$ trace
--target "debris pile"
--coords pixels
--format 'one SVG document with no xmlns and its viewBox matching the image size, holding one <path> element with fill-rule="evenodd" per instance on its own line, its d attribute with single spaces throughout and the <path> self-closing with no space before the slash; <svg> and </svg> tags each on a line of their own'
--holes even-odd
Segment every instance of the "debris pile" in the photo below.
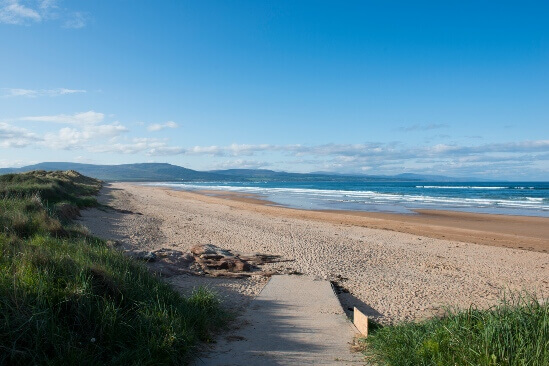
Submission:
<svg viewBox="0 0 549 366">
<path fill-rule="evenodd" d="M 246 254 L 234 253 L 229 250 L 223 249 L 212 244 L 200 244 L 194 246 L 187 252 L 183 252 L 164 248 L 154 251 L 150 251 L 132 252 L 133 257 L 149 263 L 152 269 L 164 276 L 171 276 L 186 273 L 197 275 L 205 275 L 215 277 L 247 277 L 253 275 L 271 276 L 273 271 L 264 271 L 259 267 L 267 263 L 284 262 L 280 258 L 280 256 L 256 253 L 250 254 Z"/>
</svg>

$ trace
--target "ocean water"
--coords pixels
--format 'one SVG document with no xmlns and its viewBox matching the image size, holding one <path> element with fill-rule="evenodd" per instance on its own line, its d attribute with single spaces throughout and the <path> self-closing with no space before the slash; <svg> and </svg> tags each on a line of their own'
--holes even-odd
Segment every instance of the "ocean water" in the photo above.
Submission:
<svg viewBox="0 0 549 366">
<path fill-rule="evenodd" d="M 413 209 L 432 209 L 453 210 L 470 212 L 549 217 L 549 182 L 461 182 L 457 183 L 425 182 L 348 182 L 319 181 L 317 182 L 254 182 L 150 183 L 182 190 L 222 190 L 256 194 L 278 204 L 296 208 L 322 210 L 351 210 L 375 212 L 404 213 L 413 213 Z"/>
</svg>

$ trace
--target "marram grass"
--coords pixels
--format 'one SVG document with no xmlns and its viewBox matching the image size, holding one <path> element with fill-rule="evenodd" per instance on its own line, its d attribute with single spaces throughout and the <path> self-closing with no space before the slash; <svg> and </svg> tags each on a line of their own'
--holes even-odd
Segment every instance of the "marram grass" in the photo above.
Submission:
<svg viewBox="0 0 549 366">
<path fill-rule="evenodd" d="M 81 197 L 92 197 L 100 187 L 97 181 L 74 174 L 38 172 L 39 183 L 31 172 L 24 177 L 0 176 L 0 192 L 5 192 L 0 199 L 0 365 L 59 365 L 63 364 L 94 365 L 177 365 L 187 363 L 193 356 L 197 342 L 209 340 L 211 329 L 221 320 L 216 297 L 209 291 L 200 289 L 186 299 L 148 272 L 144 266 L 106 246 L 103 241 L 85 234 L 67 220 L 60 218 L 55 209 L 55 203 L 64 202 L 83 207 Z M 45 201 L 40 187 L 50 190 Z M 63 184 L 56 188 L 56 180 L 64 180 Z M 31 191 L 23 190 L 21 186 L 28 186 Z"/>
<path fill-rule="evenodd" d="M 376 328 L 364 342 L 365 353 L 373 364 L 397 366 L 412 365 L 475 365 L 549 366 L 549 304 L 525 293 L 516 293 L 504 298 L 499 305 L 483 310 L 472 307 L 465 311 L 449 311 L 447 315 L 441 318 L 435 318 L 416 323 L 410 322 Z"/>
</svg>

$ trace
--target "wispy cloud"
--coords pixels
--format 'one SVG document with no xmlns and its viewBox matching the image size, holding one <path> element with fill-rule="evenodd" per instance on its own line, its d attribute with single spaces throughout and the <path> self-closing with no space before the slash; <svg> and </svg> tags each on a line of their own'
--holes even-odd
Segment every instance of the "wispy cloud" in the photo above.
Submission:
<svg viewBox="0 0 549 366">
<path fill-rule="evenodd" d="M 17 25 L 26 24 L 34 22 L 38 22 L 42 21 L 42 17 L 38 11 L 30 7 L 23 5 L 17 0 L 4 0 L 0 2 L 0 23 L 12 24 Z"/>
<path fill-rule="evenodd" d="M 149 155 L 156 155 L 151 153 L 156 149 L 160 149 L 169 148 L 166 140 L 157 139 L 151 138 L 133 138 L 130 142 L 126 143 L 114 143 L 94 146 L 89 148 L 90 152 L 108 153 L 133 154 L 142 153 L 146 153 Z"/>
<path fill-rule="evenodd" d="M 3 123 L 0 138 L 1 147 L 24 147 L 32 144 L 53 149 L 77 149 L 97 153 L 126 154 L 138 154 L 146 156 L 209 156 L 214 158 L 212 165 L 225 168 L 242 167 L 256 168 L 268 166 L 273 156 L 285 157 L 287 166 L 309 166 L 316 170 L 323 169 L 345 172 L 368 171 L 378 173 L 396 173 L 409 170 L 446 174 L 450 172 L 480 172 L 490 168 L 492 172 L 498 171 L 502 176 L 509 173 L 505 169 L 517 168 L 543 171 L 539 169 L 540 163 L 542 168 L 549 159 L 549 140 L 533 140 L 466 145 L 453 143 L 442 143 L 420 146 L 409 146 L 399 142 L 373 142 L 357 144 L 338 144 L 334 143 L 315 145 L 240 144 L 197 146 L 185 147 L 170 144 L 169 139 L 135 137 L 120 140 L 121 135 L 129 130 L 119 122 L 105 123 L 105 114 L 92 111 L 78 113 L 21 117 L 18 121 L 68 125 L 56 131 L 49 132 L 41 136 L 28 130 Z M 171 121 L 161 124 L 148 125 L 148 131 L 159 131 L 165 128 L 176 128 L 177 124 Z M 260 159 L 249 159 L 253 156 L 260 156 Z"/>
<path fill-rule="evenodd" d="M 30 146 L 56 150 L 74 150 L 93 153 L 135 155 L 143 157 L 164 156 L 211 157 L 209 167 L 224 168 L 260 168 L 268 166 L 277 169 L 300 171 L 324 170 L 338 172 L 367 172 L 371 174 L 393 174 L 408 171 L 447 175 L 505 177 L 536 177 L 549 178 L 549 140 L 545 139 L 490 143 L 473 143 L 471 139 L 466 144 L 450 143 L 427 143 L 420 146 L 413 146 L 398 142 L 369 142 L 357 144 L 341 144 L 333 143 L 312 145 L 292 144 L 246 144 L 179 146 L 171 143 L 169 138 L 140 137 L 135 135 L 125 136 L 129 131 L 123 124 L 109 121 L 113 116 L 91 110 L 81 113 L 29 116 L 0 122 L 0 148 L 22 148 Z M 177 123 L 169 122 L 147 125 L 148 131 L 159 131 L 166 128 L 177 128 Z M 39 131 L 50 129 L 45 134 L 31 131 L 31 126 Z"/>
<path fill-rule="evenodd" d="M 71 150 L 84 147 L 89 149 L 90 147 L 85 145 L 90 141 L 95 139 L 99 139 L 103 140 L 107 138 L 113 138 L 123 133 L 128 132 L 128 128 L 116 123 L 111 124 L 101 125 L 88 125 L 80 129 L 68 127 L 61 128 L 58 132 L 52 133 L 46 133 L 43 138 L 42 145 L 50 148 L 57 149 Z"/>
<path fill-rule="evenodd" d="M 67 150 L 78 149 L 90 149 L 89 143 L 94 140 L 100 140 L 111 139 L 129 131 L 127 128 L 118 122 L 104 123 L 105 114 L 93 111 L 72 114 L 66 114 L 20 117 L 20 121 L 70 125 L 70 127 L 65 127 L 53 132 L 47 132 L 39 139 L 38 144 L 46 148 Z"/>
<path fill-rule="evenodd" d="M 105 116 L 103 113 L 99 113 L 94 111 L 89 111 L 85 112 L 77 113 L 71 115 L 63 114 L 54 115 L 34 116 L 21 117 L 20 120 L 26 121 L 39 122 L 47 122 L 79 125 L 86 124 L 95 124 L 99 123 L 103 121 Z"/>
<path fill-rule="evenodd" d="M 0 122 L 0 147 L 7 148 L 20 148 L 25 147 L 40 140 L 38 135 L 26 129 L 14 126 L 8 123 Z"/>
<path fill-rule="evenodd" d="M 455 175 L 480 175 L 490 166 L 492 177 L 509 177 L 514 170 L 527 171 L 538 176 L 549 173 L 534 166 L 534 162 L 539 163 L 549 160 L 549 140 L 529 141 L 486 144 L 471 146 L 441 144 L 419 147 L 408 147 L 397 143 L 329 144 L 309 146 L 301 145 L 274 145 L 262 144 L 258 145 L 196 146 L 188 148 L 167 146 L 167 144 L 143 151 L 148 155 L 203 155 L 221 158 L 235 156 L 251 156 L 262 154 L 282 153 L 288 157 L 286 164 L 298 168 L 305 157 L 308 165 L 318 169 L 343 172 L 355 172 L 364 171 L 388 174 L 400 173 L 407 170 L 419 172 Z"/>
<path fill-rule="evenodd" d="M 535 152 L 540 152 L 549 151 L 549 140 L 527 140 L 527 141 L 500 143 L 494 143 L 471 146 L 467 146 L 440 144 L 434 146 L 423 150 L 426 153 L 430 155 L 447 155 L 460 156 L 490 153 L 512 153 Z"/>
<path fill-rule="evenodd" d="M 82 28 L 87 24 L 87 17 L 84 13 L 77 11 L 71 11 L 59 5 L 59 1 L 55 0 L 30 0 L 26 1 L 20 0 L 0 0 L 0 23 L 16 25 L 30 25 L 34 23 L 39 23 L 47 21 L 59 21 L 64 28 L 71 28 L 75 29 Z"/>
<path fill-rule="evenodd" d="M 321 156 L 335 156 L 352 158 L 365 157 L 380 157 L 386 159 L 395 159 L 456 156 L 464 156 L 489 153 L 515 153 L 549 151 L 549 140 L 535 140 L 531 141 L 486 144 L 473 146 L 467 146 L 444 144 L 438 144 L 430 146 L 413 148 L 401 147 L 396 143 L 335 144 L 326 144 L 309 146 L 305 145 L 235 144 L 224 146 L 213 145 L 209 146 L 196 146 L 187 148 L 177 147 L 155 151 L 160 155 L 164 153 L 169 154 L 203 155 L 220 156 L 251 156 L 261 152 L 282 152 L 296 156 L 312 155 Z"/>
<path fill-rule="evenodd" d="M 161 124 L 157 123 L 153 124 L 150 124 L 147 128 L 148 130 L 153 132 L 158 131 L 169 128 L 173 129 L 178 127 L 178 124 L 172 121 L 168 121 L 168 122 Z"/>
<path fill-rule="evenodd" d="M 63 25 L 64 28 L 79 29 L 85 27 L 87 23 L 87 17 L 81 12 L 75 12 L 71 14 L 70 14 L 68 18 L 69 19 L 66 19 Z"/>
<path fill-rule="evenodd" d="M 86 90 L 78 89 L 59 88 L 53 89 L 34 89 L 12 88 L 3 89 L 5 94 L 2 94 L 2 97 L 35 97 L 46 96 L 53 97 L 81 93 L 86 93 Z"/>
<path fill-rule="evenodd" d="M 29 160 L 15 159 L 0 159 L 0 168 L 16 168 L 25 166 L 38 163 L 38 161 Z"/>
</svg>

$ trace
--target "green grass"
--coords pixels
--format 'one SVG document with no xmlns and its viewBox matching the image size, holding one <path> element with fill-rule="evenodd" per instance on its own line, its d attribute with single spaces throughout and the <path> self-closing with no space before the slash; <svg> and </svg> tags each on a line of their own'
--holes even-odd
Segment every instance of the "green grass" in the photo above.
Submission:
<svg viewBox="0 0 549 366">
<path fill-rule="evenodd" d="M 480 310 L 472 307 L 466 311 L 449 311 L 447 315 L 441 318 L 434 318 L 418 323 L 410 322 L 374 329 L 365 341 L 365 352 L 374 364 L 395 366 L 416 365 L 512 365 L 549 366 L 549 303 L 541 301 L 530 295 L 524 294 L 516 294 L 506 298 L 498 305 L 486 310 Z"/>
<path fill-rule="evenodd" d="M 49 171 L 34 171 L 26 173 L 16 174 L 6 174 L 0 176 L 0 198 L 31 198 L 38 195 L 45 204 L 51 205 L 65 201 L 80 207 L 89 207 L 97 204 L 95 197 L 102 183 L 98 180 L 84 176 L 75 171 L 69 171 L 64 172 L 60 171 L 47 172 Z"/>
<path fill-rule="evenodd" d="M 93 196 L 100 187 L 100 182 L 72 172 L 33 172 L 28 174 L 0 176 L 0 364 L 26 365 L 30 364 L 129 365 L 155 365 L 186 364 L 192 357 L 199 341 L 210 341 L 210 332 L 223 318 L 219 311 L 217 298 L 210 292 L 201 288 L 186 299 L 149 273 L 144 266 L 110 248 L 101 240 L 90 236 L 64 216 L 61 208 L 65 206 L 80 207 L 97 204 Z"/>
</svg>

